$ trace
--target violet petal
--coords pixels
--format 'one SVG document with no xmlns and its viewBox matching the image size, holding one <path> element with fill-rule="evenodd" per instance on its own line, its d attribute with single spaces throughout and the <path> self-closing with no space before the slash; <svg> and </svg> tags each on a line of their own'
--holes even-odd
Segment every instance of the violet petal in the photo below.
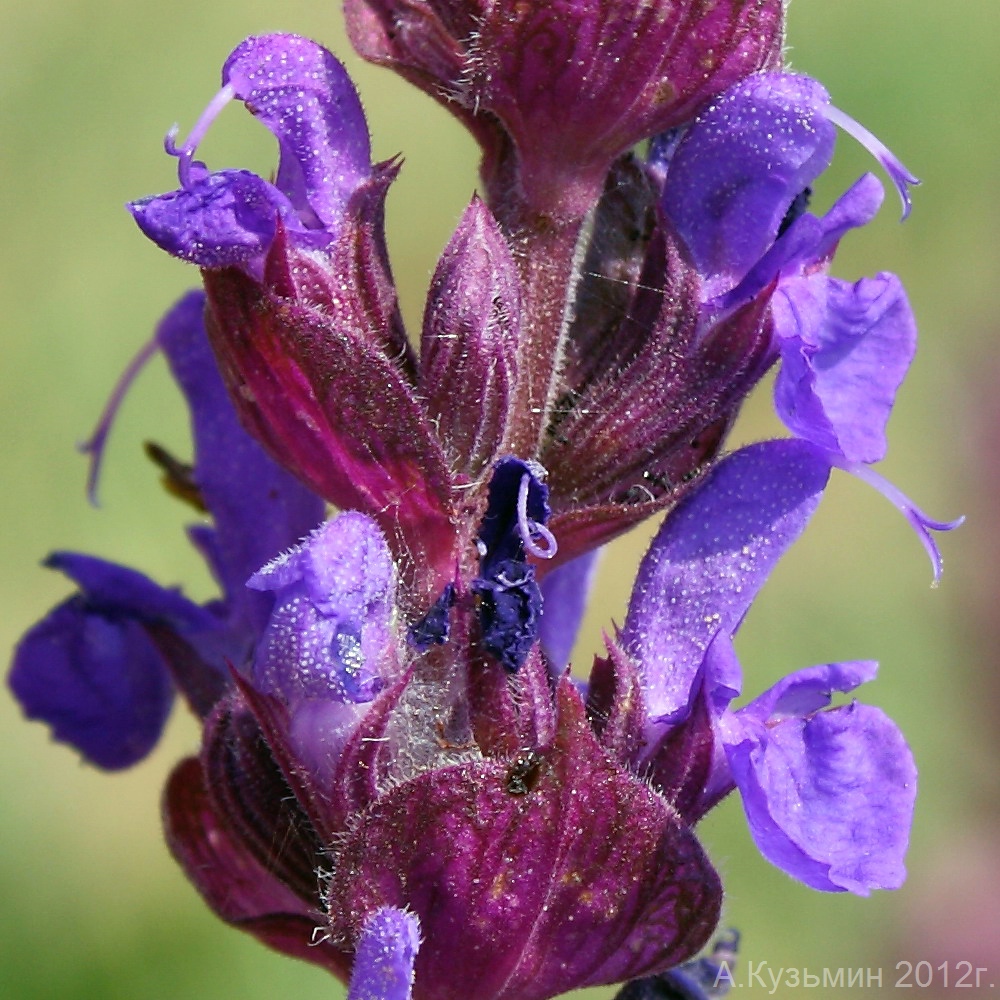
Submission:
<svg viewBox="0 0 1000 1000">
<path fill-rule="evenodd" d="M 237 266 L 261 257 L 274 238 L 276 221 L 279 217 L 289 229 L 303 229 L 293 207 L 286 197 L 269 183 L 246 170 L 226 170 L 209 174 L 202 169 L 197 172 L 189 187 L 131 202 L 127 207 L 141 230 L 151 241 L 171 255 L 205 268 Z"/>
<path fill-rule="evenodd" d="M 315 213 L 319 228 L 332 229 L 343 212 L 350 195 L 370 174 L 370 148 L 367 126 L 360 100 L 346 70 L 327 50 L 309 39 L 289 33 L 249 37 L 228 57 L 222 72 L 223 83 L 233 87 L 236 95 L 278 139 L 281 153 L 275 186 L 287 196 L 300 214 Z"/>
<path fill-rule="evenodd" d="M 546 575 L 541 584 L 543 610 L 539 628 L 539 636 L 542 647 L 554 672 L 561 673 L 570 662 L 570 656 L 585 611 L 601 550 L 595 549 L 559 566 Z"/>
<path fill-rule="evenodd" d="M 877 663 L 873 661 L 845 661 L 806 668 L 784 678 L 737 712 L 740 719 L 753 719 L 761 723 L 778 722 L 790 718 L 803 718 L 828 707 L 834 692 L 850 692 L 864 683 L 874 680 L 877 673 Z"/>
<path fill-rule="evenodd" d="M 732 634 L 781 555 L 801 533 L 818 503 L 831 466 L 817 450 L 803 441 L 779 440 L 746 447 L 720 462 L 702 485 L 670 513 L 641 564 L 621 634 L 622 647 L 641 665 L 649 719 L 679 721 L 687 710 L 694 680 L 712 638 L 720 631 Z"/>
<path fill-rule="evenodd" d="M 69 552 L 55 552 L 45 560 L 46 567 L 58 570 L 74 581 L 85 595 L 89 606 L 105 614 L 131 617 L 148 621 L 165 621 L 186 632 L 207 630 L 217 626 L 218 620 L 210 611 L 200 607 L 186 598 L 178 591 L 162 587 L 139 572 L 93 556 Z"/>
<path fill-rule="evenodd" d="M 332 242 L 351 195 L 372 174 L 367 126 L 357 94 L 343 66 L 318 44 L 296 35 L 270 35 L 247 38 L 229 57 L 223 69 L 223 85 L 185 143 L 177 145 L 173 131 L 167 137 L 166 150 L 180 159 L 180 190 L 137 200 L 128 206 L 144 234 L 167 252 L 205 268 L 239 266 L 257 275 L 280 222 L 303 248 L 320 248 Z M 276 136 L 281 153 L 274 185 L 245 170 L 210 171 L 193 157 L 198 143 L 214 117 L 234 95 Z"/>
<path fill-rule="evenodd" d="M 835 709 L 751 724 L 751 710 L 727 739 L 726 755 L 742 797 L 752 835 L 759 849 L 773 864 L 816 889 L 868 894 L 872 888 L 895 889 L 905 880 L 904 862 L 916 789 L 916 770 L 910 751 L 896 725 L 879 709 L 855 703 Z M 870 674 L 870 665 L 845 664 L 814 668 L 789 679 L 776 700 L 777 707 L 789 708 L 791 697 L 813 704 L 824 701 L 831 689 L 853 685 Z"/>
<path fill-rule="evenodd" d="M 51 727 L 53 737 L 76 748 L 85 758 L 103 769 L 116 770 L 131 766 L 146 756 L 159 740 L 173 701 L 173 685 L 163 658 L 137 619 L 93 609 L 80 594 L 56 607 L 24 636 L 15 651 L 8 684 L 28 718 L 43 721 Z"/>
<path fill-rule="evenodd" d="M 78 584 L 85 613 L 121 623 L 130 621 L 142 626 L 170 669 L 174 683 L 199 715 L 207 713 L 229 681 L 229 664 L 243 661 L 252 638 L 245 628 L 230 628 L 216 604 L 201 608 L 175 590 L 162 587 L 136 571 L 95 557 L 76 553 L 58 552 L 45 560 L 48 567 L 60 570 Z M 82 660 L 78 667 L 86 672 L 95 668 Z"/>
<path fill-rule="evenodd" d="M 414 965 L 419 945 L 419 921 L 415 915 L 395 907 L 384 907 L 373 913 L 364 926 L 358 940 L 347 1000 L 410 1000 L 412 990 Z"/>
<path fill-rule="evenodd" d="M 885 429 L 898 390 L 916 350 L 916 325 L 900 280 L 893 275 L 884 273 L 872 278 L 864 278 L 854 284 L 822 275 L 787 279 L 780 284 L 771 302 L 782 363 L 774 388 L 776 411 L 791 432 L 853 462 L 873 463 L 883 459 L 887 448 Z"/>
<path fill-rule="evenodd" d="M 389 551 L 376 524 L 362 514 L 346 512 L 322 525 L 296 548 L 278 557 L 249 579 L 247 586 L 256 590 L 270 590 L 276 593 L 274 613 L 258 645 L 253 671 L 255 685 L 265 693 L 274 693 L 294 707 L 304 700 L 316 699 L 342 704 L 368 703 L 385 683 L 380 671 L 391 638 L 390 625 L 393 610 L 395 571 Z"/>
<path fill-rule="evenodd" d="M 204 329 L 205 295 L 201 292 L 190 292 L 165 316 L 157 331 L 157 338 L 189 406 L 194 442 L 194 473 L 196 485 L 213 520 L 212 548 L 214 567 L 232 613 L 239 615 L 244 625 L 258 632 L 265 626 L 272 601 L 247 592 L 243 584 L 260 566 L 291 546 L 323 520 L 325 509 L 323 500 L 272 460 L 240 423 L 219 372 Z"/>
<path fill-rule="evenodd" d="M 662 200 L 663 208 L 684 240 L 706 282 L 706 297 L 713 297 L 736 284 L 773 243 L 792 201 L 830 164 L 837 131 L 823 113 L 830 99 L 821 85 L 805 76 L 777 73 L 763 73 L 748 77 L 715 99 L 690 127 L 671 158 Z"/>
<path fill-rule="evenodd" d="M 840 239 L 850 230 L 865 225 L 875 217 L 884 199 L 884 188 L 876 176 L 866 172 L 839 198 L 825 215 L 819 218 L 807 213 L 799 217 L 750 269 L 746 276 L 732 289 L 707 303 L 707 308 L 714 312 L 727 312 L 753 299 L 777 278 L 799 274 L 827 261 L 833 254 Z"/>
</svg>

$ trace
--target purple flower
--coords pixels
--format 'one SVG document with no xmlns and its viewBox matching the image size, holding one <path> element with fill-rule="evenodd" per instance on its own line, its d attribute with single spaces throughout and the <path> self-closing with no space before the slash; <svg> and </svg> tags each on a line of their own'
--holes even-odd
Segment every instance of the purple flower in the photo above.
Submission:
<svg viewBox="0 0 1000 1000">
<path fill-rule="evenodd" d="M 812 183 L 830 163 L 838 125 L 863 142 L 882 163 L 899 191 L 906 217 L 910 207 L 908 187 L 918 181 L 876 138 L 830 103 L 829 94 L 814 80 L 793 74 L 763 73 L 748 77 L 719 96 L 679 135 L 664 137 L 653 148 L 652 167 L 662 178 L 661 207 L 669 226 L 679 235 L 701 278 L 702 325 L 711 329 L 754 302 L 769 303 L 770 353 L 781 361 L 774 392 L 776 412 L 793 434 L 826 450 L 833 463 L 873 483 L 908 515 L 931 557 L 937 578 L 941 562 L 929 530 L 948 530 L 959 522 L 935 522 L 865 466 L 883 459 L 886 451 L 885 427 L 916 348 L 916 325 L 900 280 L 888 272 L 852 283 L 826 274 L 840 238 L 871 220 L 882 203 L 883 187 L 871 173 L 861 177 L 821 219 L 805 211 Z"/>
<path fill-rule="evenodd" d="M 201 607 L 135 571 L 85 555 L 57 552 L 46 563 L 70 577 L 81 589 L 28 632 L 16 650 L 10 677 L 11 687 L 30 717 L 49 722 L 56 738 L 74 745 L 89 761 L 108 769 L 127 767 L 142 759 L 158 741 L 177 687 L 199 715 L 206 715 L 228 684 L 229 665 L 245 659 L 268 620 L 272 601 L 244 588 L 247 577 L 266 557 L 293 543 L 322 518 L 323 503 L 270 460 L 239 425 L 208 348 L 202 323 L 204 295 L 192 292 L 162 320 L 151 349 L 164 352 L 191 410 L 195 452 L 193 468 L 174 461 L 168 466 L 168 487 L 192 499 L 212 516 L 212 525 L 201 523 L 190 528 L 190 538 L 204 556 L 222 588 L 224 598 Z M 96 435 L 98 459 L 113 415 L 111 410 Z"/>
<path fill-rule="evenodd" d="M 134 203 L 129 207 L 144 233 L 169 252 L 204 267 L 243 266 L 256 271 L 279 226 L 288 233 L 291 244 L 312 250 L 329 246 L 345 216 L 351 197 L 373 176 L 366 125 L 358 96 L 342 65 L 317 44 L 293 34 L 250 37 L 231 54 L 222 70 L 222 86 L 184 143 L 176 145 L 176 128 L 167 135 L 166 151 L 179 159 L 180 190 Z M 213 119 L 233 99 L 239 99 L 278 139 L 281 156 L 273 185 L 244 170 L 208 171 L 193 155 Z"/>
<path fill-rule="evenodd" d="M 362 930 L 357 953 L 357 958 L 348 993 L 348 1000 L 407 1000 L 411 995 L 415 955 L 419 945 L 419 923 L 413 915 L 397 909 L 387 908 L 375 913 Z"/>
<path fill-rule="evenodd" d="M 833 692 L 848 692 L 876 676 L 873 662 L 828 664 L 797 672 L 734 713 L 729 706 L 742 690 L 741 674 L 731 639 L 777 560 L 801 532 L 818 504 L 831 466 L 823 452 L 806 442 L 780 441 L 745 448 L 718 464 L 707 483 L 668 518 L 641 565 L 619 642 L 637 670 L 644 706 L 642 757 L 657 781 L 671 788 L 684 814 L 694 821 L 734 787 L 740 791 L 754 840 L 767 859 L 814 888 L 867 894 L 871 889 L 900 886 L 916 787 L 916 772 L 909 750 L 895 725 L 879 710 L 855 703 L 827 710 Z"/>
<path fill-rule="evenodd" d="M 773 339 L 782 364 L 775 390 L 777 412 L 793 432 L 850 461 L 873 463 L 885 456 L 885 422 L 916 347 L 916 327 L 899 279 L 887 274 L 853 284 L 829 277 L 825 269 L 844 233 L 870 221 L 882 202 L 882 187 L 874 177 L 866 174 L 821 220 L 804 212 L 804 195 L 832 158 L 837 122 L 850 122 L 832 107 L 823 87 L 806 77 L 771 73 L 753 76 L 728 90 L 698 117 L 668 156 L 663 194 L 664 211 L 690 250 L 703 280 L 702 295 L 708 311 L 724 313 L 762 294 L 772 296 Z M 907 185 L 916 181 L 886 150 L 883 155 L 908 210 Z"/>
</svg>

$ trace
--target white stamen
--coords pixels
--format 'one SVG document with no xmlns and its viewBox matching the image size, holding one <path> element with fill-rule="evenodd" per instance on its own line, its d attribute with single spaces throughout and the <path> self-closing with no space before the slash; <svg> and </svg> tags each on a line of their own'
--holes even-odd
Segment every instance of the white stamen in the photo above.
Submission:
<svg viewBox="0 0 1000 1000">
<path fill-rule="evenodd" d="M 908 188 L 921 183 L 889 149 L 873 133 L 835 106 L 828 104 L 822 112 L 828 120 L 850 135 L 870 152 L 886 170 L 898 192 L 902 203 L 902 219 L 906 219 L 911 209 L 911 202 Z"/>
</svg>

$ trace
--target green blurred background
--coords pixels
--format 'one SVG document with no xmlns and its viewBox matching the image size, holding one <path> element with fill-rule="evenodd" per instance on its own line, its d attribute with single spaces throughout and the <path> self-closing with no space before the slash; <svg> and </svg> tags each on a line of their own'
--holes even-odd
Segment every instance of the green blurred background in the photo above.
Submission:
<svg viewBox="0 0 1000 1000">
<path fill-rule="evenodd" d="M 974 515 L 960 533 L 941 539 L 948 566 L 942 588 L 932 590 L 927 560 L 901 518 L 873 492 L 838 475 L 813 527 L 780 568 L 755 608 L 739 641 L 751 694 L 795 668 L 830 659 L 878 657 L 883 675 L 863 696 L 891 711 L 911 741 L 923 774 L 906 888 L 869 899 L 820 895 L 789 881 L 758 857 L 734 799 L 703 825 L 704 840 L 727 881 L 726 921 L 743 929 L 743 958 L 771 969 L 883 968 L 884 993 L 892 993 L 897 959 L 987 962 L 1000 989 L 1000 916 L 977 947 L 996 900 L 998 713 L 1000 702 L 990 627 L 997 569 L 989 428 L 982 422 L 997 380 L 998 76 L 996 42 L 1000 11 L 994 0 L 795 0 L 789 17 L 790 62 L 825 81 L 836 103 L 880 135 L 923 180 L 911 220 L 901 227 L 892 195 L 876 223 L 845 241 L 835 271 L 846 278 L 891 268 L 904 277 L 922 328 L 922 350 L 896 409 L 886 473 L 937 516 Z M 160 150 L 161 135 L 175 119 L 185 132 L 214 91 L 225 54 L 246 34 L 285 29 L 318 37 L 348 63 L 366 103 L 378 158 L 404 151 L 407 163 L 389 201 L 391 246 L 408 319 L 415 328 L 430 270 L 475 185 L 476 153 L 445 112 L 388 73 L 362 65 L 347 48 L 337 6 L 311 0 L 157 4 L 116 0 L 39 0 L 0 8 L 0 220 L 0 297 L 3 307 L 2 639 L 5 647 L 68 591 L 62 580 L 36 565 L 47 550 L 70 547 L 120 560 L 205 599 L 212 585 L 181 537 L 187 512 L 161 492 L 139 446 L 150 436 L 182 455 L 188 450 L 184 411 L 158 360 L 127 402 L 111 442 L 99 511 L 82 496 L 85 464 L 73 447 L 87 435 L 118 373 L 177 294 L 196 281 L 196 273 L 146 244 L 121 207 L 127 199 L 174 186 L 172 166 Z M 157 822 L 160 787 L 173 762 L 196 746 L 196 728 L 180 709 L 153 758 L 124 775 L 104 775 L 82 765 L 38 724 L 26 724 L 5 694 L 0 700 L 0 994 L 5 998 L 245 1000 L 342 995 L 327 975 L 272 953 L 212 918 L 166 854 Z M 271 171 L 274 151 L 265 131 L 235 108 L 218 121 L 201 151 L 210 164 Z M 585 664 L 610 616 L 621 619 L 631 574 L 648 538 L 648 531 L 621 542 L 599 584 L 601 617 L 586 624 L 577 659 Z M 816 194 L 822 208 L 871 163 L 864 152 L 842 138 L 835 166 Z M 778 433 L 764 392 L 738 427 L 736 443 Z M 735 997 L 766 994 L 759 987 L 737 989 Z"/>
</svg>

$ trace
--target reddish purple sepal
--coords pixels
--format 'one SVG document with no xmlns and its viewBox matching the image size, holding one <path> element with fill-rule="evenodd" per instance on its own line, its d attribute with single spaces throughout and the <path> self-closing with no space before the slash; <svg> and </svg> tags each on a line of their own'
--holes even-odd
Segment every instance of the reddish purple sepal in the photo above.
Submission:
<svg viewBox="0 0 1000 1000">
<path fill-rule="evenodd" d="M 365 58 L 391 66 L 445 104 L 464 121 L 485 146 L 487 175 L 514 143 L 517 181 L 529 205 L 556 215 L 581 216 L 594 201 L 613 159 L 643 138 L 689 119 L 707 99 L 746 75 L 779 64 L 783 37 L 783 5 L 779 0 L 729 1 L 708 5 L 690 0 L 624 6 L 607 0 L 560 0 L 548 3 L 502 2 L 485 6 L 475 0 L 438 0 L 417 5 L 399 0 L 349 0 L 345 5 L 352 42 Z"/>
<path fill-rule="evenodd" d="M 572 556 L 591 548 L 679 499 L 717 455 L 724 436 L 746 395 L 767 368 L 770 346 L 765 299 L 750 302 L 708 326 L 701 321 L 699 276 L 664 218 L 650 239 L 645 262 L 626 316 L 612 334 L 592 347 L 600 362 L 579 369 L 580 387 L 571 386 L 539 456 L 552 481 L 553 531 L 559 539 L 563 556 Z"/>
<path fill-rule="evenodd" d="M 488 760 L 428 771 L 387 792 L 365 813 L 340 846 L 329 891 L 332 933 L 355 939 L 371 914 L 387 906 L 407 908 L 418 916 L 424 941 L 416 960 L 415 1000 L 541 1000 L 576 987 L 613 982 L 668 968 L 692 956 L 705 943 L 718 918 L 721 885 L 692 833 L 665 801 L 625 769 L 611 762 L 595 739 L 572 685 L 563 681 L 558 694 L 559 725 L 553 744 L 538 748 L 531 762 Z M 455 975 L 455 955 L 463 956 L 462 975 Z"/>
<path fill-rule="evenodd" d="M 163 808 L 166 840 L 172 852 L 213 911 L 226 922 L 248 932 L 279 952 L 318 964 L 345 980 L 351 965 L 351 954 L 313 935 L 323 918 L 318 909 L 318 895 L 306 900 L 287 885 L 274 872 L 273 859 L 256 855 L 240 832 L 233 829 L 212 800 L 209 781 L 198 759 L 191 758 L 181 763 L 172 774 L 165 791 Z M 272 851 L 289 851 L 288 837 L 297 836 L 287 824 L 282 831 L 285 836 L 270 843 Z M 318 853 L 319 843 L 306 840 L 308 849 Z M 277 832 L 279 825 L 271 812 L 271 832 Z"/>
<path fill-rule="evenodd" d="M 453 470 L 474 480 L 482 475 L 495 456 L 507 429 L 520 339 L 520 285 L 509 246 L 490 211 L 478 198 L 474 198 L 440 259 L 429 290 L 421 340 L 420 391 Z"/>
<path fill-rule="evenodd" d="M 268 268 L 276 273 L 274 284 L 262 285 L 235 269 L 204 272 L 210 305 L 208 330 L 225 378 L 244 423 L 272 455 L 336 507 L 364 511 L 377 520 L 396 555 L 420 573 L 428 601 L 437 595 L 453 570 L 454 529 L 451 524 L 451 478 L 441 446 L 410 381 L 409 373 L 384 350 L 385 340 L 369 334 L 371 318 L 363 284 L 342 297 L 330 297 L 328 307 L 313 306 L 309 299 L 327 291 L 312 284 L 296 298 L 286 249 L 279 238 L 272 250 Z"/>
</svg>

